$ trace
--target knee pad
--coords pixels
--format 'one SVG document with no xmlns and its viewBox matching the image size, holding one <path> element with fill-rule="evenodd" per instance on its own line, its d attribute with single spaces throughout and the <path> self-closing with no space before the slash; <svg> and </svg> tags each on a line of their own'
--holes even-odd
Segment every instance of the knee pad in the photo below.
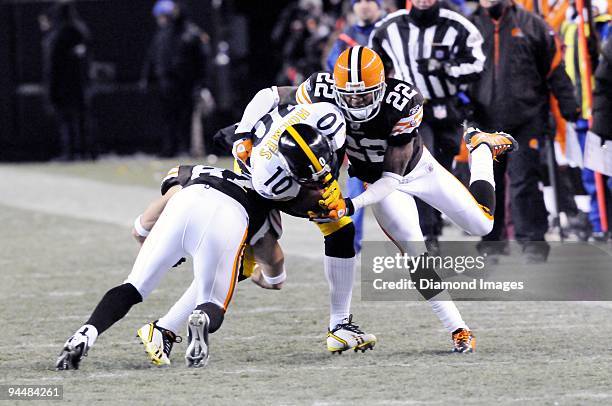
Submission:
<svg viewBox="0 0 612 406">
<path fill-rule="evenodd" d="M 343 227 L 330 234 L 329 234 L 324 237 L 325 245 L 325 255 L 327 256 L 339 258 L 351 258 L 355 256 L 354 240 L 355 236 L 355 229 L 354 225 L 351 221 Z"/>
<path fill-rule="evenodd" d="M 223 322 L 225 310 L 221 307 L 214 303 L 210 302 L 205 303 L 197 306 L 195 310 L 201 310 L 205 312 L 209 318 L 209 333 L 213 333 L 217 331 L 221 326 Z"/>
</svg>

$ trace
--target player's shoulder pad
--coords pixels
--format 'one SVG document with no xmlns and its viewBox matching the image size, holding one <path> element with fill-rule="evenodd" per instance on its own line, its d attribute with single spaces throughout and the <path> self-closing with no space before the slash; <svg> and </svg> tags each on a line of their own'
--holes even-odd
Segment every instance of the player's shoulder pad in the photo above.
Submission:
<svg viewBox="0 0 612 406">
<path fill-rule="evenodd" d="M 391 135 L 394 136 L 412 133 L 420 125 L 423 115 L 423 106 L 424 100 L 422 95 L 416 87 L 402 80 L 396 79 L 386 79 L 387 87 L 384 99 L 384 108 L 387 119 L 392 126 Z"/>
<path fill-rule="evenodd" d="M 329 100 L 334 98 L 332 86 L 334 83 L 332 73 L 325 71 L 320 71 L 314 73 L 297 88 L 296 95 L 296 99 L 299 104 L 309 104 L 317 102 Z"/>
<path fill-rule="evenodd" d="M 327 114 L 332 113 L 338 115 L 343 118 L 344 118 L 342 111 L 336 104 L 328 101 L 322 101 L 314 103 L 313 103 L 312 107 L 318 111 L 316 112 L 323 114 Z"/>
<path fill-rule="evenodd" d="M 388 106 L 394 108 L 399 115 L 410 114 L 411 110 L 416 106 L 421 106 L 424 104 L 424 100 L 423 96 L 417 87 L 403 80 L 392 78 L 386 78 L 386 88 L 383 103 Z"/>
</svg>

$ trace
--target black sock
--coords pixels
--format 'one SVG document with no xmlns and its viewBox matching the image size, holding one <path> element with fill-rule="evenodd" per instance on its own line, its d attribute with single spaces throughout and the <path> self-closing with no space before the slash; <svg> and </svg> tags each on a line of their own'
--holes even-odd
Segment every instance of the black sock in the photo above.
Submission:
<svg viewBox="0 0 612 406">
<path fill-rule="evenodd" d="M 113 288 L 108 291 L 97 305 L 89 319 L 85 324 L 93 325 L 97 330 L 100 335 L 115 323 L 124 317 L 133 305 L 142 302 L 142 296 L 132 284 L 127 283 Z"/>
<path fill-rule="evenodd" d="M 206 303 L 198 305 L 195 310 L 201 310 L 205 312 L 208 316 L 210 321 L 208 329 L 208 333 L 213 333 L 219 329 L 223 323 L 225 311 L 219 306 L 215 304 L 210 302 L 206 302 Z"/>
<path fill-rule="evenodd" d="M 418 267 L 415 271 L 410 273 L 411 280 L 416 284 L 416 288 L 423 297 L 427 300 L 429 300 L 439 294 L 444 289 L 437 289 L 433 288 L 423 289 L 420 288 L 420 280 L 424 280 L 431 281 L 438 283 L 442 281 L 441 277 L 438 274 L 433 266 L 429 262 L 427 259 L 429 256 L 428 252 L 421 255 L 422 261 L 420 262 Z"/>
<path fill-rule="evenodd" d="M 495 192 L 494 188 L 492 184 L 484 180 L 476 180 L 469 186 L 469 190 L 477 202 L 484 208 L 492 215 L 495 213 L 495 204 L 496 206 Z"/>
</svg>

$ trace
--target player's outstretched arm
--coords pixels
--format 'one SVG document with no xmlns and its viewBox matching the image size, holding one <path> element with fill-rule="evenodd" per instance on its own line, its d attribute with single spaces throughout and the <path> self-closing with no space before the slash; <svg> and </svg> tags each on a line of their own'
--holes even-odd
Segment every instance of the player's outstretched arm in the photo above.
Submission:
<svg viewBox="0 0 612 406">
<path fill-rule="evenodd" d="M 367 206 L 380 202 L 395 190 L 399 186 L 407 167 L 409 160 L 413 153 L 414 139 L 406 144 L 395 146 L 388 146 L 384 156 L 383 166 L 384 170 L 380 179 L 369 185 L 365 191 L 353 199 L 347 198 L 339 198 L 326 206 L 329 210 L 328 217 L 337 219 L 347 215 L 350 216 L 360 209 Z M 326 190 L 323 196 L 325 202 L 328 191 Z"/>
<path fill-rule="evenodd" d="M 277 290 L 281 289 L 286 279 L 286 272 L 284 266 L 284 255 L 279 243 L 273 234 L 268 232 L 253 246 L 253 252 L 256 264 L 257 264 L 251 276 L 251 280 L 260 287 L 267 289 L 272 289 Z"/>
<path fill-rule="evenodd" d="M 169 189 L 166 193 L 153 201 L 149 205 L 145 210 L 135 221 L 134 226 L 132 229 L 132 236 L 141 244 L 142 244 L 158 219 L 170 198 L 183 188 L 179 185 L 175 185 Z"/>
</svg>

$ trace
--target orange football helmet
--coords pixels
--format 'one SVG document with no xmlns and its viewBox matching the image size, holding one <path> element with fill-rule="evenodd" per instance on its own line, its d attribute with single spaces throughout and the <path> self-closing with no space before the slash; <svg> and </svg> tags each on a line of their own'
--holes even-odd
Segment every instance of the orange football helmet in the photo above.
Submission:
<svg viewBox="0 0 612 406">
<path fill-rule="evenodd" d="M 386 86 L 383 61 L 378 54 L 369 48 L 359 45 L 347 49 L 340 54 L 334 67 L 334 95 L 337 103 L 344 113 L 345 117 L 352 122 L 364 122 L 374 118 L 380 109 Z"/>
</svg>

